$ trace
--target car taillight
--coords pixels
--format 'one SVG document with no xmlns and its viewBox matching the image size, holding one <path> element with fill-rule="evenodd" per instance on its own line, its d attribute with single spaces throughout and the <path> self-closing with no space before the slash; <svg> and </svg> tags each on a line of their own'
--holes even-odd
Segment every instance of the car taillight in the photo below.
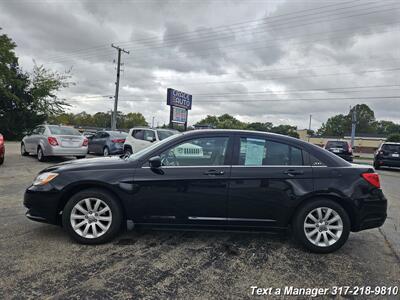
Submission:
<svg viewBox="0 0 400 300">
<path fill-rule="evenodd" d="M 84 138 L 82 146 L 88 146 L 88 139 L 86 138 Z"/>
<path fill-rule="evenodd" d="M 48 137 L 48 141 L 51 146 L 58 146 L 58 142 L 56 138 L 54 137 Z"/>
<path fill-rule="evenodd" d="M 346 144 L 348 145 L 348 152 L 351 153 L 352 153 L 352 148 L 350 144 Z"/>
<path fill-rule="evenodd" d="M 115 143 L 124 143 L 125 141 L 125 139 L 113 139 L 112 142 Z"/>
<path fill-rule="evenodd" d="M 0 144 L 3 144 L 4 142 L 4 138 L 0 133 Z"/>
<path fill-rule="evenodd" d="M 379 174 L 375 173 L 363 173 L 362 176 L 366 181 L 372 185 L 377 188 L 380 188 L 380 181 Z"/>
</svg>

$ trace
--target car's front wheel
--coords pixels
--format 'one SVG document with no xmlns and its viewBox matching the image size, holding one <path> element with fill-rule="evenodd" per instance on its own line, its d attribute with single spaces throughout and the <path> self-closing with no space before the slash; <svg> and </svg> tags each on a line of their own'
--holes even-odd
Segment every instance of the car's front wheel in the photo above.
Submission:
<svg viewBox="0 0 400 300">
<path fill-rule="evenodd" d="M 344 208 L 334 201 L 327 199 L 317 199 L 303 205 L 297 212 L 293 221 L 293 231 L 296 238 L 305 248 L 317 253 L 329 253 L 337 250 L 344 245 L 348 238 L 350 231 L 350 222 L 349 217 Z"/>
<path fill-rule="evenodd" d="M 129 147 L 125 147 L 124 152 L 124 156 L 128 156 L 132 155 L 133 152 L 131 148 Z"/>
<path fill-rule="evenodd" d="M 109 149 L 106 145 L 106 147 L 104 147 L 103 152 L 103 156 L 109 156 L 110 154 Z"/>
<path fill-rule="evenodd" d="M 107 242 L 116 236 L 121 228 L 123 216 L 121 208 L 118 202 L 111 194 L 104 190 L 100 189 L 87 189 L 76 194 L 67 202 L 62 215 L 63 225 L 71 237 L 80 243 L 89 244 L 98 244 Z"/>
</svg>

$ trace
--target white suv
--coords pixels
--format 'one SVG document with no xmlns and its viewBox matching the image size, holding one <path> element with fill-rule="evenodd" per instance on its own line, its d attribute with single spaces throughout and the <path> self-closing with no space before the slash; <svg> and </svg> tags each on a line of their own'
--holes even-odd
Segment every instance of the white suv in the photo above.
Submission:
<svg viewBox="0 0 400 300">
<path fill-rule="evenodd" d="M 141 128 L 133 128 L 129 130 L 129 134 L 126 138 L 124 145 L 124 155 L 130 155 L 133 153 L 143 149 L 149 146 L 153 143 L 157 142 L 166 138 L 172 135 L 179 133 L 179 132 L 175 130 L 165 129 Z"/>
</svg>

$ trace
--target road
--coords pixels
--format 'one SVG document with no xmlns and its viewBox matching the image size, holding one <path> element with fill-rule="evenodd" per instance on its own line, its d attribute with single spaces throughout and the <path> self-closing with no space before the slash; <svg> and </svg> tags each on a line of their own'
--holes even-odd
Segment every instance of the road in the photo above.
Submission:
<svg viewBox="0 0 400 300">
<path fill-rule="evenodd" d="M 23 298 L 116 298 L 128 299 L 149 298 L 252 298 L 250 286 L 283 288 L 287 286 L 302 287 L 365 286 L 400 286 L 399 234 L 400 198 L 400 171 L 380 171 L 383 188 L 390 204 L 388 220 L 382 228 L 351 234 L 347 244 L 337 252 L 326 255 L 308 253 L 297 246 L 289 236 L 274 236 L 257 233 L 209 232 L 196 232 L 136 230 L 126 232 L 109 244 L 94 246 L 86 246 L 73 243 L 60 227 L 30 221 L 23 216 L 26 210 L 22 204 L 23 191 L 32 181 L 38 171 L 61 160 L 44 163 L 38 163 L 35 157 L 20 157 L 17 143 L 6 143 L 6 163 L 0 169 L 0 299 Z M 387 297 L 375 296 L 380 299 Z"/>
</svg>

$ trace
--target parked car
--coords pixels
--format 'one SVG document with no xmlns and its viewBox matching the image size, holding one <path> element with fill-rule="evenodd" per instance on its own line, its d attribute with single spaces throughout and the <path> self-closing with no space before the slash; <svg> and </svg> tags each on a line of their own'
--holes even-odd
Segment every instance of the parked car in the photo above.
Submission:
<svg viewBox="0 0 400 300">
<path fill-rule="evenodd" d="M 48 124 L 38 126 L 22 139 L 21 146 L 21 155 L 25 156 L 31 154 L 36 154 L 39 161 L 45 161 L 48 157 L 55 156 L 75 156 L 79 159 L 86 157 L 88 146 L 88 139 L 82 135 L 79 131 L 71 127 L 56 125 L 46 125 Z"/>
<path fill-rule="evenodd" d="M 111 157 L 67 162 L 43 169 L 25 192 L 24 204 L 28 209 L 26 216 L 33 220 L 62 225 L 73 239 L 81 243 L 94 244 L 103 243 L 115 237 L 126 220 L 132 220 L 137 227 L 155 227 L 164 226 L 180 228 L 218 228 L 262 230 L 284 232 L 290 225 L 297 240 L 305 247 L 314 252 L 328 253 L 339 249 L 346 241 L 350 233 L 381 226 L 386 219 L 387 201 L 380 187 L 379 176 L 372 167 L 364 165 L 353 165 L 317 146 L 291 137 L 269 133 L 232 130 L 199 130 L 171 136 L 128 157 Z M 189 145 L 208 145 L 208 150 L 203 150 L 201 155 L 184 154 L 175 156 L 176 149 Z"/>
<path fill-rule="evenodd" d="M 392 167 L 400 167 L 400 143 L 389 142 L 385 142 L 384 144 L 383 142 L 375 153 L 374 158 L 374 165 L 375 169 L 378 169 L 383 166 Z"/>
<path fill-rule="evenodd" d="M 93 136 L 89 138 L 88 153 L 101 154 L 105 156 L 116 154 L 123 154 L 123 147 L 125 140 L 127 136 L 127 133 L 118 131 L 99 131 Z"/>
<path fill-rule="evenodd" d="M 135 152 L 139 151 L 145 148 L 170 136 L 179 133 L 179 132 L 175 130 L 165 129 L 141 128 L 133 128 L 130 129 L 124 145 L 124 155 L 128 156 Z"/>
<path fill-rule="evenodd" d="M 4 138 L 2 134 L 0 134 L 0 165 L 2 165 L 4 163 L 5 151 Z"/>
<path fill-rule="evenodd" d="M 324 148 L 329 151 L 350 162 L 353 162 L 353 152 L 352 148 L 348 142 L 346 141 L 328 141 L 325 146 Z"/>
<path fill-rule="evenodd" d="M 86 131 L 82 132 L 82 135 L 89 139 L 90 138 L 94 136 L 97 132 L 98 131 Z"/>
</svg>

